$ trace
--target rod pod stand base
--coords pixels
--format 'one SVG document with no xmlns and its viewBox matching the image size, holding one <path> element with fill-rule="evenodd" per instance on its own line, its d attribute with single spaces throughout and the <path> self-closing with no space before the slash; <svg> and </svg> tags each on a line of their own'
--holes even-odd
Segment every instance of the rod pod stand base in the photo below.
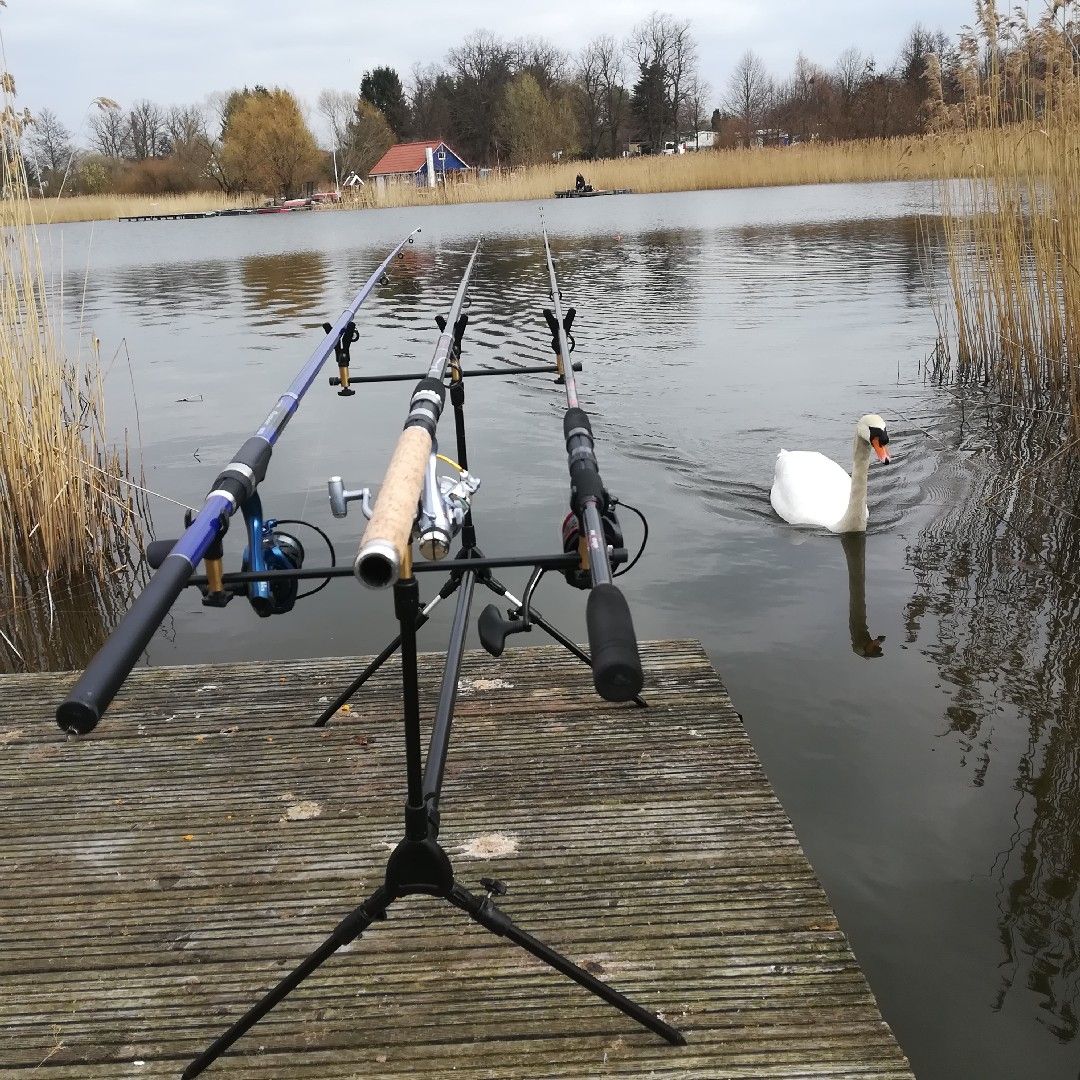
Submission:
<svg viewBox="0 0 1080 1080">
<path fill-rule="evenodd" d="M 202 1053 L 183 1071 L 182 1080 L 190 1080 L 201 1073 L 343 946 L 357 939 L 374 921 L 385 918 L 388 908 L 398 899 L 412 895 L 427 895 L 448 901 L 491 933 L 504 937 L 670 1043 L 685 1046 L 686 1038 L 674 1027 L 517 926 L 491 899 L 508 891 L 502 882 L 484 878 L 487 897 L 477 896 L 456 881 L 450 859 L 438 841 L 441 779 L 449 744 L 450 710 L 439 710 L 435 720 L 426 771 L 435 781 L 425 778 L 421 761 L 416 632 L 421 615 L 415 576 L 395 583 L 395 610 L 400 623 L 407 782 L 408 796 L 405 808 L 405 835 L 388 858 L 384 883 L 341 920 L 326 940 Z M 473 581 L 470 575 L 459 603 L 443 683 L 456 686 Z"/>
</svg>

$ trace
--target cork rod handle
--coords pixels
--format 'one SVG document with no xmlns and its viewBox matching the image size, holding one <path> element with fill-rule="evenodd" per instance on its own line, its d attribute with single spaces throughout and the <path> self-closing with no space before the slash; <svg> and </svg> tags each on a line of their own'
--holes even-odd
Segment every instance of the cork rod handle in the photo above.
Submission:
<svg viewBox="0 0 1080 1080">
<path fill-rule="evenodd" d="M 372 588 L 386 588 L 396 581 L 406 560 L 422 490 L 424 475 L 432 447 L 431 435 L 421 426 L 412 426 L 402 432 L 389 464 L 370 520 L 364 532 L 354 564 L 354 573 L 361 583 Z"/>
</svg>

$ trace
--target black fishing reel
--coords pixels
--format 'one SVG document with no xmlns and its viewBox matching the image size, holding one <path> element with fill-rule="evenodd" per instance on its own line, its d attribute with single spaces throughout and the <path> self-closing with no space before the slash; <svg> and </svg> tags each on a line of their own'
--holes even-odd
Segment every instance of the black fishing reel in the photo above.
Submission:
<svg viewBox="0 0 1080 1080">
<path fill-rule="evenodd" d="M 562 524 L 563 551 L 567 553 L 582 552 L 581 524 L 577 514 L 571 511 L 567 515 Z M 612 504 L 600 515 L 603 525 L 605 545 L 611 548 L 623 548 L 623 534 Z M 562 571 L 568 583 L 575 588 L 585 590 L 591 587 L 591 574 L 583 557 L 578 566 Z"/>
</svg>

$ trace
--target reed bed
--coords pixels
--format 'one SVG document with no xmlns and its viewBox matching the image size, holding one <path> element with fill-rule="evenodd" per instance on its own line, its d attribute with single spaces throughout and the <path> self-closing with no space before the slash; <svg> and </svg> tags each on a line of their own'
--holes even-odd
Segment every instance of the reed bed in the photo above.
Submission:
<svg viewBox="0 0 1080 1080">
<path fill-rule="evenodd" d="M 991 386 L 1020 419 L 1057 411 L 1067 418 L 1074 437 L 1080 437 L 1080 58 L 1077 39 L 1077 0 L 1061 0 L 1033 25 L 1019 11 L 1005 19 L 992 0 L 978 0 L 976 28 L 961 41 L 962 103 L 947 108 L 936 95 L 936 127 L 963 150 L 962 182 L 940 184 L 941 226 L 948 258 L 949 299 L 936 310 L 941 332 L 937 357 L 937 374 Z M 932 62 L 931 75 L 939 87 L 938 71 Z"/>
<path fill-rule="evenodd" d="M 576 175 L 581 171 L 595 189 L 629 189 L 638 194 L 791 185 L 921 179 L 939 176 L 953 167 L 959 169 L 963 160 L 948 136 L 931 136 L 831 143 L 814 142 L 785 147 L 695 151 L 684 155 L 639 157 L 542 165 L 482 176 L 466 175 L 431 190 L 403 183 L 390 184 L 381 189 L 372 183 L 354 198 L 353 205 L 392 206 L 548 199 L 557 191 L 573 188 Z"/>
<path fill-rule="evenodd" d="M 114 220 L 120 217 L 156 214 L 181 214 L 247 207 L 259 204 L 262 200 L 251 196 L 227 196 L 219 192 L 197 192 L 188 194 L 128 195 L 89 195 L 55 198 L 31 198 L 31 213 L 34 221 L 47 224 L 102 220 Z"/>
<path fill-rule="evenodd" d="M 0 198 L 0 578 L 0 666 L 33 668 L 49 660 L 62 629 L 76 628 L 83 656 L 106 634 L 133 580 L 145 512 L 126 449 L 111 446 L 106 439 L 100 369 L 95 354 L 74 362 L 65 357 L 49 309 L 50 298 L 40 256 L 19 140 L 30 117 L 15 110 L 13 78 L 1 75 L 4 105 L 0 120 L 0 156 L 2 163 Z M 66 645 L 58 654 L 71 655 Z"/>
</svg>

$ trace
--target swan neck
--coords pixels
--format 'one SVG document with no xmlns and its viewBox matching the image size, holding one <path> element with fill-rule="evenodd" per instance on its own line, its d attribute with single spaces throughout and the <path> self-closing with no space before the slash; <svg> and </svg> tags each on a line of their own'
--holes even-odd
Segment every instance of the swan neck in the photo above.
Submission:
<svg viewBox="0 0 1080 1080">
<path fill-rule="evenodd" d="M 836 530 L 840 532 L 865 532 L 867 518 L 867 485 L 871 451 L 868 443 L 856 434 L 853 447 L 853 462 L 849 500 L 847 509 Z"/>
</svg>

